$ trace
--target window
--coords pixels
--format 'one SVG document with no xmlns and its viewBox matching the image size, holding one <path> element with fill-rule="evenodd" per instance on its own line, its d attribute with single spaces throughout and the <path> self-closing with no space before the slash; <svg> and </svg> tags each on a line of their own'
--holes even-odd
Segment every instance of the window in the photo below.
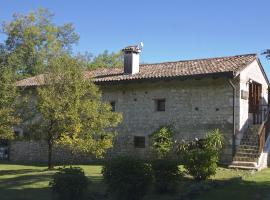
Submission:
<svg viewBox="0 0 270 200">
<path fill-rule="evenodd" d="M 134 147 L 137 148 L 145 148 L 145 137 L 143 136 L 135 136 L 134 139 Z"/>
<path fill-rule="evenodd" d="M 17 130 L 16 130 L 15 129 L 14 134 L 17 138 L 18 137 L 22 134 L 20 134 L 21 132 Z"/>
<path fill-rule="evenodd" d="M 157 99 L 156 102 L 156 110 L 159 111 L 165 111 L 165 99 Z"/>
<path fill-rule="evenodd" d="M 111 107 L 111 111 L 114 112 L 115 112 L 115 108 L 116 104 L 115 101 L 111 101 L 110 103 Z"/>
</svg>

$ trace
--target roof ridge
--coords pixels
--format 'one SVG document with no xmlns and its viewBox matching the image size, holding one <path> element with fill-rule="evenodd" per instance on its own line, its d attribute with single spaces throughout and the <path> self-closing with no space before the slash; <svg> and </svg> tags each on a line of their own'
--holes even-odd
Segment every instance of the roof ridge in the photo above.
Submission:
<svg viewBox="0 0 270 200">
<path fill-rule="evenodd" d="M 241 54 L 232 56 L 228 56 L 214 57 L 205 58 L 191 59 L 186 60 L 170 61 L 160 62 L 154 63 L 150 63 L 140 64 L 140 66 L 151 65 L 155 65 L 169 63 L 187 62 L 196 61 L 211 60 L 216 59 L 214 60 L 219 59 L 231 58 L 240 57 L 253 56 L 257 56 L 257 53 L 251 53 L 247 54 Z"/>
</svg>

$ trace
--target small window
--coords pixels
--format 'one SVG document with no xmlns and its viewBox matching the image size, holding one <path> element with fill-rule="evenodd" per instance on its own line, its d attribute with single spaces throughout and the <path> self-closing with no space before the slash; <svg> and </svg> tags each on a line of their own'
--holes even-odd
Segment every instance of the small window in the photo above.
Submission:
<svg viewBox="0 0 270 200">
<path fill-rule="evenodd" d="M 111 101 L 110 103 L 111 107 L 111 111 L 114 112 L 115 112 L 115 105 L 116 105 L 115 101 Z"/>
<path fill-rule="evenodd" d="M 17 138 L 18 137 L 22 134 L 20 134 L 21 132 L 17 130 L 15 132 L 14 130 L 14 134 Z"/>
<path fill-rule="evenodd" d="M 156 110 L 159 111 L 165 111 L 165 99 L 157 99 L 156 102 Z"/>
<path fill-rule="evenodd" d="M 145 148 L 145 137 L 143 136 L 135 136 L 134 139 L 134 147 L 137 148 Z"/>
</svg>

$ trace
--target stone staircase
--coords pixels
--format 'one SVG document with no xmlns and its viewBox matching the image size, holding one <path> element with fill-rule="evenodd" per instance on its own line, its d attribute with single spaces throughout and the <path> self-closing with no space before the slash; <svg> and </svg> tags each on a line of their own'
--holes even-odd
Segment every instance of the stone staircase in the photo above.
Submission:
<svg viewBox="0 0 270 200">
<path fill-rule="evenodd" d="M 249 169 L 253 169 L 257 170 L 258 166 L 259 156 L 260 158 L 259 147 L 259 137 L 258 133 L 260 126 L 260 124 L 256 125 L 253 125 L 249 127 L 246 133 L 243 137 L 235 155 L 232 164 L 228 167 L 232 168 Z"/>
</svg>

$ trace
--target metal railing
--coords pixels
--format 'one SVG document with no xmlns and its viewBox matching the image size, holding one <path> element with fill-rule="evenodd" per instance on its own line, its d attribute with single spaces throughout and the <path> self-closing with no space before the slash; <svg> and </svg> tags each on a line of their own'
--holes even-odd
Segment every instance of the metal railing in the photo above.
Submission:
<svg viewBox="0 0 270 200">
<path fill-rule="evenodd" d="M 265 143 L 266 140 L 268 136 L 269 128 L 269 121 L 270 123 L 269 116 L 269 110 L 268 105 L 261 105 L 259 111 L 258 113 L 253 113 L 253 123 L 256 124 L 261 124 L 258 130 L 258 136 L 259 152 L 260 154 L 263 150 Z"/>
</svg>

